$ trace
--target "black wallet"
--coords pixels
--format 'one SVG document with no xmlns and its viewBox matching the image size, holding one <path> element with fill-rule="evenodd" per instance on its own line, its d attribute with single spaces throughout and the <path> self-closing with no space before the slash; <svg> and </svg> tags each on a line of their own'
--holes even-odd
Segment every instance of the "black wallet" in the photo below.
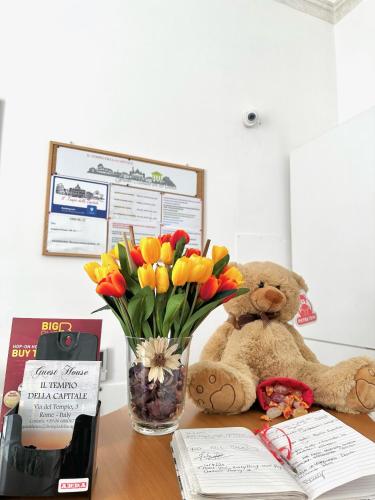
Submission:
<svg viewBox="0 0 375 500">
<path fill-rule="evenodd" d="M 48 333 L 43 335 L 39 338 L 37 351 L 36 354 L 36 359 L 43 360 L 68 360 L 93 361 L 98 360 L 98 340 L 96 336 L 88 333 L 78 332 L 63 331 L 61 332 Z"/>
</svg>

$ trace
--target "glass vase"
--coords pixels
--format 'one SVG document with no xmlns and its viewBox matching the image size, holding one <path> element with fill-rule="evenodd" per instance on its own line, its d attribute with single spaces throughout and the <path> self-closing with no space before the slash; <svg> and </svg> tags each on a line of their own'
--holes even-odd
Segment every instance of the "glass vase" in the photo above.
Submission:
<svg viewBox="0 0 375 500">
<path fill-rule="evenodd" d="M 134 430 L 145 435 L 161 435 L 171 433 L 177 429 L 180 418 L 184 408 L 190 345 L 190 337 L 182 340 L 177 339 L 160 337 L 146 339 L 142 338 L 126 337 L 127 345 L 127 373 L 128 407 Z"/>
</svg>

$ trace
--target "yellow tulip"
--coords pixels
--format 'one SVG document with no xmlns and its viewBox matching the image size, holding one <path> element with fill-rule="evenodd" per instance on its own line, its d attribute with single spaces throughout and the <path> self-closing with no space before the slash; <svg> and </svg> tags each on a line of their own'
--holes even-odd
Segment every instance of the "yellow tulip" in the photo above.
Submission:
<svg viewBox="0 0 375 500">
<path fill-rule="evenodd" d="M 202 257 L 194 255 L 190 258 L 191 262 L 191 266 L 188 279 L 189 282 L 195 282 L 200 284 L 206 282 L 211 275 L 212 275 L 213 269 L 214 264 L 212 260 L 206 257 Z"/>
<path fill-rule="evenodd" d="M 145 262 L 149 264 L 152 264 L 158 261 L 160 257 L 161 246 L 160 241 L 158 238 L 149 237 L 145 237 L 140 240 L 140 248 L 142 256 Z"/>
<path fill-rule="evenodd" d="M 101 254 L 101 257 L 102 267 L 108 269 L 108 272 L 114 271 L 118 271 L 119 269 L 117 263 L 115 259 L 111 253 L 103 253 L 105 254 Z"/>
<path fill-rule="evenodd" d="M 158 266 L 155 273 L 156 283 L 156 290 L 158 294 L 166 293 L 168 291 L 169 287 L 169 277 L 167 268 L 165 267 Z"/>
<path fill-rule="evenodd" d="M 102 280 L 107 277 L 107 276 L 111 271 L 110 267 L 108 266 L 98 266 L 95 270 L 96 282 L 98 283 Z"/>
<path fill-rule="evenodd" d="M 243 275 L 242 274 L 239 270 L 239 269 L 234 266 L 230 266 L 222 275 L 222 276 L 235 282 L 238 286 L 242 284 L 244 281 Z"/>
<path fill-rule="evenodd" d="M 155 276 L 155 272 L 151 264 L 143 264 L 145 265 L 139 267 L 138 270 L 138 276 L 139 282 L 142 288 L 148 286 L 154 289 L 156 284 Z"/>
<path fill-rule="evenodd" d="M 161 245 L 160 258 L 163 263 L 167 265 L 168 265 L 172 264 L 173 260 L 173 256 L 174 252 L 170 242 L 166 242 Z"/>
<path fill-rule="evenodd" d="M 218 246 L 214 245 L 212 248 L 212 259 L 214 263 L 215 264 L 227 255 L 228 255 L 228 249 L 224 246 Z"/>
<path fill-rule="evenodd" d="M 98 283 L 98 281 L 96 276 L 96 272 L 97 268 L 102 267 L 97 263 L 99 262 L 91 261 L 93 262 L 89 262 L 84 265 L 84 269 L 90 278 L 93 282 Z"/>
<path fill-rule="evenodd" d="M 191 262 L 189 258 L 185 257 L 180 257 L 175 263 L 172 270 L 172 281 L 174 286 L 184 286 L 188 279 L 190 271 Z"/>
</svg>

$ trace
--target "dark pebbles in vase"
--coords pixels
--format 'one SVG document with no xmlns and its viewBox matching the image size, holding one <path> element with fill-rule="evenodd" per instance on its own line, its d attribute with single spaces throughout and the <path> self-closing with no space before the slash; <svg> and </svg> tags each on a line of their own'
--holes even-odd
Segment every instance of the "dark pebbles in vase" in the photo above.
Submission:
<svg viewBox="0 0 375 500">
<path fill-rule="evenodd" d="M 145 367 L 142 363 L 138 363 L 129 368 L 129 389 L 131 398 L 130 405 L 135 416 L 142 420 L 149 422 L 163 422 L 177 417 L 183 409 L 184 399 L 184 393 L 186 378 L 186 369 L 183 365 L 169 373 L 164 370 L 164 378 L 163 382 L 158 381 L 148 381 L 148 375 L 151 368 Z"/>
</svg>

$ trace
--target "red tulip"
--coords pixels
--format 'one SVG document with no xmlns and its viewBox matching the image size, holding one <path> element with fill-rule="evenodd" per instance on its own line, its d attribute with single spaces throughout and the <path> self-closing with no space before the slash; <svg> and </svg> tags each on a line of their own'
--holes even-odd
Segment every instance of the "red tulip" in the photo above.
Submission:
<svg viewBox="0 0 375 500">
<path fill-rule="evenodd" d="M 123 276 L 120 271 L 113 271 L 107 275 L 104 279 L 100 281 L 96 288 L 96 292 L 101 295 L 108 296 L 117 297 L 117 298 L 121 297 L 125 294 L 126 290 L 126 282 Z"/>
<path fill-rule="evenodd" d="M 176 245 L 180 239 L 184 237 L 185 239 L 185 244 L 189 243 L 190 239 L 190 238 L 187 232 L 181 229 L 177 229 L 172 235 L 170 241 L 171 244 L 173 249 L 175 249 Z"/>
<path fill-rule="evenodd" d="M 219 287 L 219 282 L 217 278 L 213 275 L 204 283 L 203 283 L 200 289 L 199 296 L 202 300 L 207 301 L 209 300 L 216 295 L 217 292 Z"/>
<path fill-rule="evenodd" d="M 161 243 L 162 244 L 166 242 L 170 242 L 172 235 L 170 234 L 163 234 L 165 235 L 161 235 L 160 234 L 159 239 Z"/>
<path fill-rule="evenodd" d="M 201 251 L 199 249 L 191 248 L 187 248 L 185 252 L 185 256 L 188 257 L 189 257 L 194 254 L 199 256 L 201 255 Z"/>
<path fill-rule="evenodd" d="M 219 283 L 218 292 L 222 292 L 230 290 L 237 290 L 237 285 L 234 280 L 228 279 L 220 279 L 219 277 Z M 231 294 L 223 299 L 222 303 L 228 302 L 230 300 L 235 297 L 235 294 Z"/>
<path fill-rule="evenodd" d="M 143 265 L 145 263 L 140 250 L 139 246 L 135 245 L 131 250 L 130 253 L 133 261 L 137 267 L 139 267 Z"/>
</svg>

